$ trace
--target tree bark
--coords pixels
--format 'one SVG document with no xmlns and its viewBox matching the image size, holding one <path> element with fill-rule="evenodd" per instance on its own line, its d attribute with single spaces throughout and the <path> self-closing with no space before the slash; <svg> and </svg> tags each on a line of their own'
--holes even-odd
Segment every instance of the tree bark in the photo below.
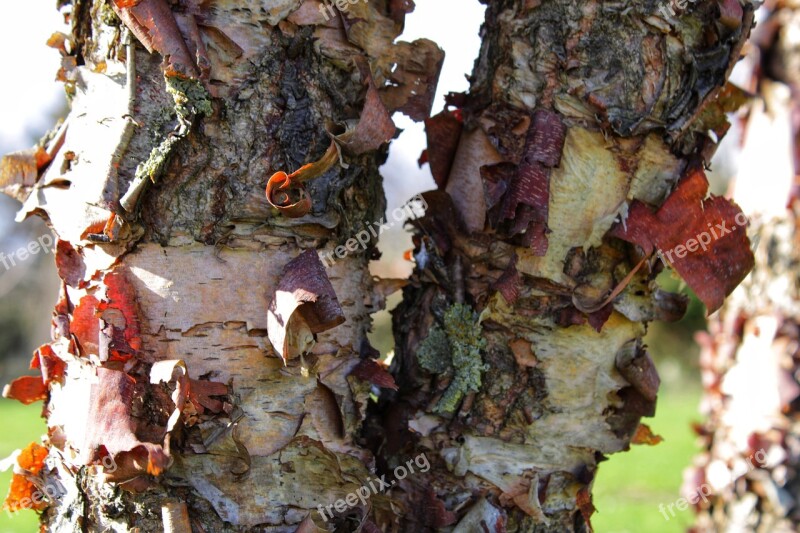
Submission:
<svg viewBox="0 0 800 533">
<path fill-rule="evenodd" d="M 383 205 L 377 168 L 385 154 L 374 150 L 389 138 L 386 113 L 400 109 L 416 119 L 427 117 L 442 53 L 429 41 L 393 44 L 411 3 L 391 0 L 351 3 L 338 14 L 314 0 L 276 0 L 258 3 L 150 0 L 105 2 L 76 0 L 71 5 L 72 37 L 51 40 L 64 54 L 63 76 L 73 108 L 63 128 L 41 149 L 6 160 L 3 188 L 25 201 L 20 215 L 43 214 L 60 237 L 56 264 L 64 284 L 53 318 L 54 341 L 34 355 L 43 378 L 13 382 L 6 394 L 26 401 L 44 398 L 49 431 L 44 448 L 33 446 L 17 459 L 20 495 L 57 486 L 58 493 L 44 502 L 43 524 L 51 530 L 182 531 L 434 530 L 455 525 L 455 530 L 582 531 L 589 528 L 591 483 L 599 460 L 637 441 L 652 440 L 638 420 L 654 413 L 658 378 L 641 342 L 648 320 L 680 316 L 682 299 L 657 291 L 652 280 L 660 268 L 651 253 L 690 239 L 712 214 L 729 221 L 738 210 L 719 198 L 706 199 L 702 164 L 714 150 L 708 129 L 722 135 L 727 94 L 721 88 L 752 26 L 752 3 L 704 1 L 665 11 L 647 0 L 620 5 L 563 1 L 500 0 L 490 2 L 469 95 L 451 97 L 451 110 L 428 121 L 430 164 L 442 191 L 427 195 L 430 217 L 417 223 L 416 269 L 395 317 L 397 394 L 382 394 L 362 432 L 372 385 L 394 386 L 379 365 L 359 358 L 372 355 L 364 336 L 381 298 L 372 296 L 366 254 L 338 254 L 327 272 L 311 249 L 328 256 L 380 217 Z M 750 267 L 742 233 L 714 242 L 709 254 L 668 259 L 713 309 Z M 418 470 L 358 503 L 333 506 L 403 464 Z"/>
<path fill-rule="evenodd" d="M 680 9 L 650 2 L 606 3 L 558 1 L 488 0 L 482 47 L 467 95 L 450 95 L 448 109 L 427 122 L 429 163 L 440 190 L 426 195 L 429 215 L 414 224 L 416 267 L 393 319 L 396 347 L 391 369 L 400 389 L 376 406 L 365 434 L 378 454 L 380 471 L 390 476 L 409 460 L 425 454 L 432 467 L 399 481 L 389 495 L 402 503 L 401 531 L 432 531 L 451 525 L 455 531 L 587 531 L 592 510 L 590 490 L 599 463 L 605 455 L 627 449 L 630 443 L 655 441 L 639 418 L 654 415 L 658 376 L 641 340 L 649 320 L 681 318 L 686 301 L 658 290 L 653 279 L 662 267 L 651 254 L 690 240 L 699 230 L 739 213 L 738 208 L 719 198 L 704 199 L 707 183 L 701 169 L 716 147 L 708 130 L 724 135 L 727 90 L 721 90 L 753 23 L 753 5 L 748 2 L 693 2 Z M 713 310 L 745 275 L 753 261 L 742 232 L 717 240 L 707 254 L 666 256 Z"/>
<path fill-rule="evenodd" d="M 59 74 L 71 99 L 71 112 L 60 129 L 33 151 L 4 158 L 2 189 L 24 202 L 19 216 L 43 216 L 59 237 L 56 262 L 63 285 L 53 317 L 53 341 L 33 355 L 43 378 L 16 380 L 4 393 L 26 402 L 43 399 L 49 434 L 41 447 L 33 444 L 17 461 L 16 486 L 5 505 L 42 510 L 42 528 L 52 531 L 312 531 L 308 516 L 363 486 L 373 469 L 373 455 L 355 442 L 368 401 L 369 384 L 349 374 L 358 367 L 372 313 L 380 308 L 367 267 L 374 246 L 323 265 L 317 256 L 337 249 L 384 214 L 379 167 L 387 154 L 381 146 L 395 133 L 388 114 L 396 109 L 418 118 L 427 116 L 443 54 L 432 42 L 394 43 L 411 3 L 378 1 L 350 3 L 343 12 L 314 0 L 272 0 L 265 2 L 76 0 L 61 3 L 70 15 L 72 35 L 54 35 L 50 42 L 65 56 Z M 389 505 L 377 497 L 345 516 L 338 512 L 325 526 L 351 530 Z M 277 184 L 273 197 L 264 196 L 267 182 Z"/>
<path fill-rule="evenodd" d="M 756 94 L 743 121 L 743 140 L 734 190 L 748 216 L 755 244 L 755 269 L 709 324 L 709 333 L 700 337 L 704 393 L 701 407 L 707 419 L 697 430 L 704 442 L 704 450 L 686 473 L 683 493 L 698 511 L 694 531 L 732 531 L 773 532 L 796 531 L 800 525 L 798 432 L 795 421 L 800 393 L 797 352 L 800 291 L 796 274 L 798 262 L 798 177 L 800 173 L 800 76 L 800 50 L 793 35 L 800 31 L 800 10 L 796 2 L 770 2 L 765 6 L 746 65 L 750 77 L 747 89 Z"/>
</svg>

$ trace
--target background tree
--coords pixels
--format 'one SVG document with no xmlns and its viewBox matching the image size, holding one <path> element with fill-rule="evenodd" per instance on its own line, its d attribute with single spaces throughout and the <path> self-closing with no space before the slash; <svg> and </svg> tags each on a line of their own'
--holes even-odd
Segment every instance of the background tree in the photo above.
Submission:
<svg viewBox="0 0 800 533">
<path fill-rule="evenodd" d="M 742 121 L 742 140 L 734 193 L 750 220 L 755 246 L 755 269 L 709 324 L 709 334 L 700 337 L 704 393 L 702 407 L 707 419 L 698 429 L 705 448 L 685 477 L 684 494 L 698 503 L 695 531 L 796 531 L 800 522 L 798 463 L 797 401 L 800 390 L 798 375 L 798 227 L 798 176 L 800 172 L 800 77 L 800 52 L 795 35 L 800 29 L 800 11 L 796 2 L 766 2 L 742 72 L 743 87 L 755 94 Z"/>
</svg>

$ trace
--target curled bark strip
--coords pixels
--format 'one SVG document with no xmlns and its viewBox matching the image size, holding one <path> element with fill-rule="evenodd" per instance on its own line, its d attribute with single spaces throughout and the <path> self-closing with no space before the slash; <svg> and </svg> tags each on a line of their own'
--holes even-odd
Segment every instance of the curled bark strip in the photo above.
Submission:
<svg viewBox="0 0 800 533">
<path fill-rule="evenodd" d="M 197 77 L 199 73 L 176 22 L 175 18 L 169 6 L 165 0 L 115 0 L 112 4 L 115 11 L 119 17 L 150 53 L 157 52 L 164 58 L 164 66 L 165 74 L 169 76 Z"/>
<path fill-rule="evenodd" d="M 217 399 L 212 398 L 212 396 L 227 396 L 229 393 L 227 385 L 223 383 L 204 380 L 199 380 L 189 379 L 188 397 L 194 406 L 198 413 L 204 413 L 206 409 L 214 413 L 218 413 L 222 411 L 225 403 Z"/>
<path fill-rule="evenodd" d="M 524 154 L 515 177 L 508 185 L 508 190 L 501 207 L 501 218 L 514 220 L 509 234 L 513 235 L 523 232 L 523 244 L 531 247 L 537 256 L 544 256 L 548 250 L 547 227 L 549 209 L 551 168 L 559 165 L 566 135 L 566 127 L 557 114 L 540 108 L 534 112 L 526 139 Z"/>
<path fill-rule="evenodd" d="M 311 199 L 302 183 L 320 176 L 342 160 L 340 150 L 353 155 L 358 155 L 375 150 L 394 136 L 396 128 L 374 85 L 368 65 L 363 61 L 355 61 L 367 86 L 367 90 L 364 105 L 359 119 L 345 124 L 345 131 L 338 135 L 332 135 L 331 145 L 319 161 L 305 165 L 291 174 L 280 171 L 271 176 L 267 184 L 266 194 L 268 202 L 285 216 L 292 218 L 299 218 L 310 212 L 312 205 Z"/>
<path fill-rule="evenodd" d="M 298 218 L 304 216 L 311 210 L 312 204 L 311 199 L 304 187 L 304 182 L 317 177 L 323 174 L 339 161 L 339 153 L 335 141 L 332 140 L 330 146 L 320 160 L 303 166 L 291 174 L 280 171 L 273 174 L 268 181 L 266 189 L 266 197 L 269 203 L 284 215 L 290 218 Z"/>
<path fill-rule="evenodd" d="M 106 274 L 103 281 L 106 288 L 105 298 L 97 306 L 97 313 L 104 322 L 104 326 L 99 337 L 100 345 L 99 353 L 101 360 L 115 360 L 126 361 L 141 349 L 140 329 L 136 296 L 134 288 L 127 280 L 124 271 L 119 269 Z"/>
<path fill-rule="evenodd" d="M 583 313 L 590 314 L 598 312 L 612 302 L 624 289 L 630 282 L 641 267 L 645 262 L 647 258 L 642 258 L 632 270 L 626 275 L 624 279 L 617 284 L 605 298 L 598 302 L 590 302 L 582 301 L 578 294 L 573 294 L 572 301 L 574 306 Z"/>
<path fill-rule="evenodd" d="M 344 423 L 339 405 L 333 391 L 326 385 L 318 380 L 316 389 L 305 398 L 305 408 L 311 419 L 312 424 L 324 442 L 335 442 L 344 438 L 345 434 Z"/>
<path fill-rule="evenodd" d="M 286 364 L 288 359 L 299 356 L 312 344 L 314 335 L 337 326 L 346 321 L 342 310 L 324 267 L 315 250 L 307 250 L 284 266 L 283 274 L 272 296 L 267 317 L 268 337 L 276 351 Z"/>
<path fill-rule="evenodd" d="M 576 502 L 580 511 L 582 517 L 589 532 L 592 533 L 593 531 L 590 520 L 592 515 L 596 510 L 596 509 L 592 502 L 592 495 L 587 487 L 581 487 L 578 491 L 576 498 Z"/>
<path fill-rule="evenodd" d="M 491 289 L 499 292 L 510 306 L 515 303 L 519 296 L 522 283 L 522 279 L 516 268 L 518 257 L 515 252 L 500 278 L 491 285 Z"/>
<path fill-rule="evenodd" d="M 30 365 L 30 369 L 39 369 L 42 374 L 42 379 L 45 385 L 49 385 L 52 381 L 59 381 L 63 376 L 65 368 L 65 363 L 56 354 L 49 343 L 39 347 L 34 353 Z"/>
</svg>

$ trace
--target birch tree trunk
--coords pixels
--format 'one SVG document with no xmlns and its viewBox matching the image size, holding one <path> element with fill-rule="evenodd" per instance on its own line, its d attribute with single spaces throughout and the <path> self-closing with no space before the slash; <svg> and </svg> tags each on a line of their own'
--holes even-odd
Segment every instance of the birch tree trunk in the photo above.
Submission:
<svg viewBox="0 0 800 533">
<path fill-rule="evenodd" d="M 432 531 L 452 526 L 454 531 L 590 531 L 592 479 L 605 455 L 627 449 L 631 442 L 656 442 L 639 418 L 654 415 L 659 378 L 642 342 L 649 320 L 680 318 L 686 306 L 683 298 L 660 291 L 653 280 L 662 266 L 653 254 L 663 255 L 713 312 L 753 265 L 744 230 L 711 234 L 700 251 L 699 235 L 720 222 L 730 228 L 741 211 L 723 198 L 706 198 L 707 184 L 702 168 L 727 128 L 724 111 L 735 104 L 735 91 L 723 85 L 752 26 L 752 3 L 701 1 L 674 7 L 641 0 L 617 4 L 596 2 L 488 0 L 482 47 L 467 95 L 450 95 L 448 109 L 427 121 L 428 149 L 425 155 L 440 190 L 427 194 L 428 216 L 414 223 L 416 268 L 393 319 L 396 347 L 391 369 L 400 390 L 375 407 L 366 435 L 379 454 L 380 472 L 397 478 L 389 496 L 402 503 L 401 531 Z M 428 472 L 404 473 L 422 453 L 432 463 Z"/>
<path fill-rule="evenodd" d="M 746 62 L 751 78 L 747 89 L 756 94 L 743 121 L 743 139 L 734 193 L 750 219 L 755 243 L 755 269 L 709 324 L 709 333 L 700 337 L 704 393 L 701 407 L 707 419 L 699 430 L 705 449 L 685 475 L 684 494 L 696 504 L 697 517 L 694 531 L 796 532 L 800 526 L 800 489 L 797 414 L 800 383 L 797 348 L 800 293 L 797 276 L 798 263 L 798 177 L 800 173 L 800 47 L 796 38 L 800 27 L 800 5 L 796 2 L 768 2 L 753 39 L 754 46 Z"/>
<path fill-rule="evenodd" d="M 42 527 L 49 531 L 287 531 L 314 531 L 308 515 L 363 486 L 373 468 L 373 455 L 355 442 L 367 404 L 369 384 L 354 376 L 373 312 L 379 305 L 367 267 L 374 239 L 363 244 L 367 252 L 352 253 L 350 238 L 382 217 L 384 204 L 378 167 L 386 157 L 382 145 L 395 134 L 388 114 L 398 109 L 418 119 L 427 117 L 443 55 L 432 42 L 394 43 L 412 2 L 348 2 L 338 8 L 313 0 L 271 0 L 266 2 L 133 0 L 59 1 L 71 21 L 72 35 L 54 35 L 49 43 L 64 55 L 60 76 L 71 99 L 71 112 L 59 130 L 30 152 L 13 154 L 3 159 L 2 190 L 24 202 L 19 216 L 42 215 L 58 236 L 56 263 L 63 285 L 53 317 L 53 341 L 37 350 L 32 365 L 42 369 L 42 378 L 20 378 L 7 387 L 4 395 L 26 402 L 43 400 L 49 435 L 42 444 L 32 444 L 18 458 L 8 508 L 42 509 Z M 343 515 L 314 518 L 329 529 L 353 530 L 389 508 L 386 499 L 375 498 Z M 327 270 L 316 254 L 337 251 Z"/>
</svg>

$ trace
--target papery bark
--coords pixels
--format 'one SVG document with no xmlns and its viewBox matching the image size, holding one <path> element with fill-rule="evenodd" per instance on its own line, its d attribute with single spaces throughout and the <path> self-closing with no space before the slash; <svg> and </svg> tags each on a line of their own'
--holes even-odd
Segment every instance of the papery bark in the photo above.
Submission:
<svg viewBox="0 0 800 533">
<path fill-rule="evenodd" d="M 33 485 L 59 487 L 42 514 L 42 527 L 51 531 L 249 531 L 293 532 L 314 522 L 333 530 L 390 508 L 380 496 L 350 508 L 351 518 L 336 515 L 325 522 L 318 511 L 362 486 L 375 467 L 372 453 L 355 442 L 369 397 L 369 383 L 349 374 L 359 365 L 372 313 L 378 310 L 367 265 L 372 249 L 337 260 L 325 270 L 315 255 L 334 249 L 382 215 L 384 202 L 378 170 L 394 127 L 382 122 L 379 135 L 372 135 L 373 119 L 398 109 L 427 117 L 443 54 L 432 42 L 394 43 L 410 5 L 374 0 L 325 15 L 318 0 L 271 0 L 263 2 L 141 0 L 137 2 L 76 0 L 68 3 L 73 34 L 50 41 L 65 55 L 60 76 L 71 98 L 71 111 L 62 128 L 37 150 L 3 161 L 2 190 L 24 201 L 19 217 L 42 215 L 59 237 L 56 262 L 63 284 L 53 318 L 53 342 L 42 348 L 64 367 L 59 373 L 45 372 L 33 392 L 45 398 L 48 456 Z M 268 204 L 265 190 L 270 174 L 294 171 L 318 159 L 332 146 L 331 136 L 354 128 L 341 158 L 304 184 L 311 211 L 300 218 L 286 218 Z M 298 302 L 276 327 L 285 337 L 278 348 L 270 343 L 268 316 L 287 296 Z"/>
<path fill-rule="evenodd" d="M 450 95 L 448 109 L 428 123 L 428 153 L 440 190 L 427 194 L 428 216 L 414 223 L 416 269 L 393 318 L 396 346 L 391 368 L 400 391 L 386 394 L 371 418 L 366 434 L 379 454 L 379 464 L 391 479 L 395 467 L 423 454 L 432 462 L 430 471 L 410 474 L 389 492 L 402 511 L 381 524 L 384 530 L 434 531 L 447 526 L 466 531 L 590 531 L 592 481 L 603 456 L 627 449 L 643 417 L 654 415 L 658 375 L 641 341 L 649 321 L 682 316 L 686 300 L 657 290 L 654 279 L 662 265 L 645 251 L 611 236 L 611 229 L 626 225 L 629 205 L 636 200 L 655 212 L 683 177 L 705 182 L 700 167 L 714 151 L 708 120 L 725 121 L 717 98 L 751 28 L 754 6 L 745 1 L 737 23 L 721 16 L 717 1 L 687 2 L 686 9 L 669 16 L 655 2 L 629 2 L 619 6 L 598 2 L 489 0 L 482 32 L 483 43 L 467 95 Z M 751 258 L 746 238 L 732 245 L 730 279 L 743 275 Z M 739 209 L 719 198 L 734 214 Z"/>
</svg>

